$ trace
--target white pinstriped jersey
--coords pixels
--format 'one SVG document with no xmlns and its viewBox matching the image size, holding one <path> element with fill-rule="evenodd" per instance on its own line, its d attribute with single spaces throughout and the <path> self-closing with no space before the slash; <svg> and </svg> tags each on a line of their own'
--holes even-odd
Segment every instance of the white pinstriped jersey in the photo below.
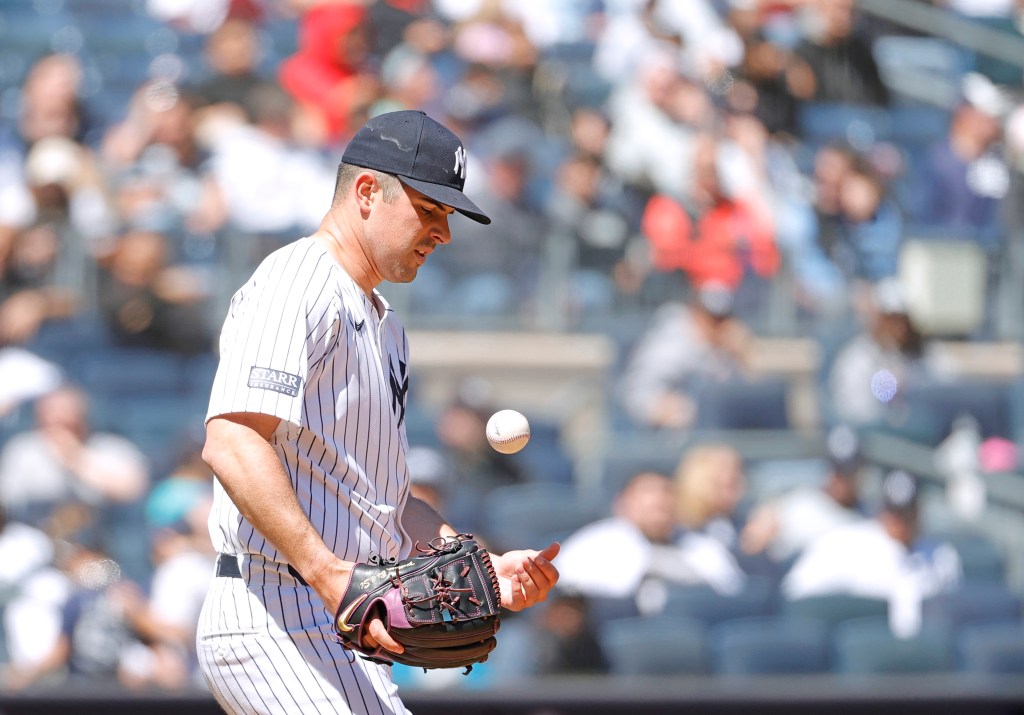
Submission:
<svg viewBox="0 0 1024 715">
<path fill-rule="evenodd" d="M 346 561 L 366 561 L 371 553 L 404 559 L 412 548 L 399 520 L 409 492 L 404 419 L 408 374 L 408 344 L 403 326 L 382 297 L 374 293 L 382 309 L 382 318 L 368 297 L 316 239 L 305 237 L 274 252 L 263 261 L 248 282 L 234 296 L 220 337 L 220 362 L 212 390 L 207 419 L 232 412 L 260 412 L 282 419 L 271 443 L 289 476 L 301 507 L 335 554 Z M 276 550 L 243 518 L 217 481 L 209 525 L 212 541 L 218 552 L 242 555 L 242 569 L 248 583 L 294 583 Z"/>
<path fill-rule="evenodd" d="M 289 477 L 302 509 L 336 555 L 348 561 L 366 561 L 371 553 L 404 558 L 412 549 L 399 521 L 408 496 L 407 445 L 403 421 L 408 380 L 407 341 L 403 327 L 380 295 L 371 301 L 315 238 L 303 238 L 269 255 L 233 298 L 221 335 L 220 361 L 211 394 L 208 418 L 235 412 L 257 412 L 281 418 L 271 444 Z M 358 658 L 332 639 L 332 619 L 315 592 L 291 576 L 276 550 L 243 518 L 216 479 L 209 527 L 216 551 L 238 556 L 242 578 L 216 577 L 205 600 L 197 629 L 197 657 L 212 694 L 225 711 L 236 714 L 281 715 L 288 713 L 408 715 L 386 666 Z"/>
</svg>

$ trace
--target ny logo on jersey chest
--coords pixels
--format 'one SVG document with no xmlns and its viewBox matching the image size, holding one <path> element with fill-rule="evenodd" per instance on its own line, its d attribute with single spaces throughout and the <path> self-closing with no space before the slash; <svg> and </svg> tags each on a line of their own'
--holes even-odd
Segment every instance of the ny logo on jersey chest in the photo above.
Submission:
<svg viewBox="0 0 1024 715">
<path fill-rule="evenodd" d="M 391 390 L 392 398 L 391 404 L 393 412 L 398 416 L 398 424 L 401 425 L 404 420 L 406 408 L 407 394 L 409 381 L 408 376 L 407 364 L 399 358 L 398 363 L 398 370 L 395 369 L 394 358 L 389 356 L 390 376 L 389 382 Z"/>
</svg>

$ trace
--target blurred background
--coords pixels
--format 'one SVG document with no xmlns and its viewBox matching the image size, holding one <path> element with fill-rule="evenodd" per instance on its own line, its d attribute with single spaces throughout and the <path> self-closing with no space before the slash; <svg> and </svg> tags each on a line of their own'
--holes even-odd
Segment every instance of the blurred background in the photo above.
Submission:
<svg viewBox="0 0 1024 715">
<path fill-rule="evenodd" d="M 1020 712 L 1024 704 L 1024 355 L 1024 1 L 1000 0 L 1 0 L 0 19 L 0 712 L 217 712 L 197 676 L 190 642 L 213 564 L 205 523 L 212 476 L 200 458 L 206 402 L 217 360 L 217 334 L 231 296 L 268 252 L 316 229 L 329 204 L 338 160 L 348 138 L 369 116 L 396 109 L 421 108 L 460 134 L 470 156 L 466 191 L 495 221 L 487 228 L 454 215 L 451 244 L 430 258 L 413 284 L 380 287 L 406 323 L 414 359 L 406 424 L 415 489 L 495 550 L 563 541 L 562 585 L 546 605 L 506 618 L 495 656 L 469 674 L 394 670 L 416 712 L 719 712 L 857 710 L 892 705 L 906 712 Z M 483 437 L 487 416 L 502 407 L 521 410 L 532 420 L 532 442 L 513 457 L 492 452 Z"/>
</svg>

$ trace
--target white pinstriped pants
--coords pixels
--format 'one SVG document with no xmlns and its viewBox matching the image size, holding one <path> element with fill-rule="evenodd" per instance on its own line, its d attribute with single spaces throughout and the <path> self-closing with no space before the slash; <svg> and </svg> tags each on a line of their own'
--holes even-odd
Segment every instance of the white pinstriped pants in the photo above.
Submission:
<svg viewBox="0 0 1024 715">
<path fill-rule="evenodd" d="M 387 666 L 375 664 L 353 655 L 331 639 L 330 618 L 316 594 L 307 586 L 249 585 L 241 578 L 218 577 L 214 579 L 201 611 L 197 634 L 198 660 L 212 694 L 225 711 L 234 715 L 335 714 L 370 715 L 409 715 L 399 696 Z"/>
</svg>

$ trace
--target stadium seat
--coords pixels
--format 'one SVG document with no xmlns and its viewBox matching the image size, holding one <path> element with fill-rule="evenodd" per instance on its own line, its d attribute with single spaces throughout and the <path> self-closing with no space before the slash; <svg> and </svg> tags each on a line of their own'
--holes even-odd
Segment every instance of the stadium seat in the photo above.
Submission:
<svg viewBox="0 0 1024 715">
<path fill-rule="evenodd" d="M 820 144 L 843 140 L 855 146 L 865 146 L 887 137 L 889 132 L 889 115 L 884 109 L 864 106 L 822 102 L 808 102 L 801 105 L 798 118 L 801 134 L 812 144 Z"/>
<path fill-rule="evenodd" d="M 48 320 L 41 325 L 39 330 L 26 347 L 41 356 L 72 368 L 76 365 L 84 354 L 111 347 L 111 335 L 105 323 L 98 315 L 85 314 L 70 318 Z"/>
<path fill-rule="evenodd" d="M 704 585 L 674 586 L 670 588 L 663 612 L 668 615 L 690 618 L 711 626 L 728 620 L 771 615 L 775 608 L 775 592 L 767 582 L 750 578 L 743 591 L 735 595 L 723 595 Z"/>
<path fill-rule="evenodd" d="M 183 359 L 183 382 L 186 393 L 206 399 L 209 395 L 218 364 L 218 356 L 212 353 L 205 353 Z"/>
<path fill-rule="evenodd" d="M 792 459 L 764 459 L 750 462 L 746 467 L 748 494 L 752 500 L 760 501 L 772 498 L 796 488 L 806 487 L 815 488 L 820 486 L 824 477 L 830 469 L 827 460 L 820 458 L 794 458 Z"/>
<path fill-rule="evenodd" d="M 790 427 L 787 402 L 788 384 L 784 379 L 766 379 L 751 382 L 708 384 L 699 390 L 696 398 L 697 406 L 696 428 L 707 430 L 784 430 Z"/>
<path fill-rule="evenodd" d="M 440 441 L 436 429 L 437 414 L 432 410 L 425 409 L 415 400 L 409 400 L 405 415 L 405 425 L 407 437 L 410 446 L 423 446 L 436 448 L 440 446 Z"/>
<path fill-rule="evenodd" d="M 627 448 L 620 450 L 614 449 L 601 457 L 601 486 L 607 494 L 612 495 L 621 490 L 631 477 L 643 471 L 649 471 L 672 476 L 682 456 L 682 446 L 667 452 L 654 454 L 649 453 L 641 455 Z M 617 436 L 613 436 L 609 443 L 628 445 L 630 432 L 622 432 Z"/>
<path fill-rule="evenodd" d="M 941 627 L 925 627 L 914 637 L 902 639 L 895 636 L 890 632 L 887 619 L 882 617 L 869 617 L 849 620 L 835 626 L 832 637 L 833 657 L 832 671 L 844 674 L 869 674 L 946 672 L 954 670 L 954 655 L 949 630 Z"/>
<path fill-rule="evenodd" d="M 590 618 L 593 623 L 604 623 L 614 620 L 638 617 L 640 614 L 635 597 L 590 596 L 585 597 Z"/>
<path fill-rule="evenodd" d="M 51 44 L 55 35 L 74 26 L 70 18 L 64 12 L 46 13 L 39 13 L 30 5 L 6 2 L 0 8 L 0 45 L 10 50 L 19 50 L 31 56 L 40 56 L 51 49 Z"/>
<path fill-rule="evenodd" d="M 935 439 L 940 440 L 948 435 L 957 416 L 964 413 L 971 414 L 978 422 L 982 437 L 1011 437 L 1013 433 L 1008 385 L 996 382 L 973 380 L 964 380 L 954 383 L 923 384 L 910 387 L 905 394 L 905 401 L 911 413 L 910 418 L 928 422 L 932 427 Z"/>
<path fill-rule="evenodd" d="M 499 487 L 486 494 L 481 505 L 481 530 L 495 549 L 532 547 L 541 548 L 551 541 L 563 539 L 582 526 L 602 516 L 606 505 L 579 495 L 572 485 L 537 482 Z"/>
<path fill-rule="evenodd" d="M 616 620 L 603 624 L 599 637 L 613 675 L 635 676 L 642 675 L 660 675 L 705 674 L 709 671 L 706 647 L 706 628 L 698 622 L 683 618 L 664 616 L 642 616 L 634 618 Z"/>
<path fill-rule="evenodd" d="M 559 425 L 532 419 L 530 427 L 530 439 L 528 447 L 514 454 L 512 458 L 522 469 L 523 473 L 531 482 L 573 484 L 574 464 L 561 445 L 561 431 Z"/>
<path fill-rule="evenodd" d="M 709 636 L 709 649 L 713 670 L 716 674 L 729 675 L 804 674 L 827 672 L 829 668 L 829 641 L 827 628 L 820 621 L 773 616 L 740 619 L 724 622 L 711 629 Z"/>
<path fill-rule="evenodd" d="M 103 349 L 85 354 L 74 364 L 73 376 L 93 395 L 110 397 L 167 394 L 184 392 L 184 382 L 182 358 L 174 353 L 144 349 L 112 348 Z"/>
<path fill-rule="evenodd" d="M 1024 624 L 1019 623 L 1012 626 L 1005 624 L 987 624 L 966 626 L 959 631 L 956 638 L 956 644 L 960 667 L 963 672 L 1002 675 L 1024 675 Z"/>
<path fill-rule="evenodd" d="M 967 625 L 995 623 L 1018 623 L 1022 616 L 1022 600 L 1007 587 L 998 583 L 967 583 L 954 590 L 935 595 L 924 600 L 922 604 L 922 617 L 926 623 L 933 623 L 945 626 L 955 630 Z"/>
<path fill-rule="evenodd" d="M 207 404 L 191 396 L 182 396 L 174 394 L 151 394 L 134 396 L 126 395 L 93 399 L 93 424 L 96 429 L 116 433 L 126 437 L 139 447 L 148 458 L 155 477 L 160 477 L 173 467 L 182 438 L 188 431 L 202 429 Z"/>
<path fill-rule="evenodd" d="M 883 82 L 895 93 L 938 106 L 952 106 L 959 98 L 961 78 L 970 65 L 969 51 L 944 38 L 921 36 L 906 36 L 892 34 L 877 38 L 873 43 L 872 52 Z"/>
<path fill-rule="evenodd" d="M 889 604 L 884 600 L 844 594 L 830 594 L 783 601 L 780 612 L 784 615 L 796 618 L 819 620 L 831 628 L 845 621 L 870 617 L 887 618 Z"/>
<path fill-rule="evenodd" d="M 986 535 L 978 532 L 956 531 L 936 535 L 939 540 L 950 543 L 956 550 L 961 560 L 963 581 L 967 583 L 987 583 L 1004 584 L 1006 576 L 1006 558 L 1001 548 Z"/>
</svg>

